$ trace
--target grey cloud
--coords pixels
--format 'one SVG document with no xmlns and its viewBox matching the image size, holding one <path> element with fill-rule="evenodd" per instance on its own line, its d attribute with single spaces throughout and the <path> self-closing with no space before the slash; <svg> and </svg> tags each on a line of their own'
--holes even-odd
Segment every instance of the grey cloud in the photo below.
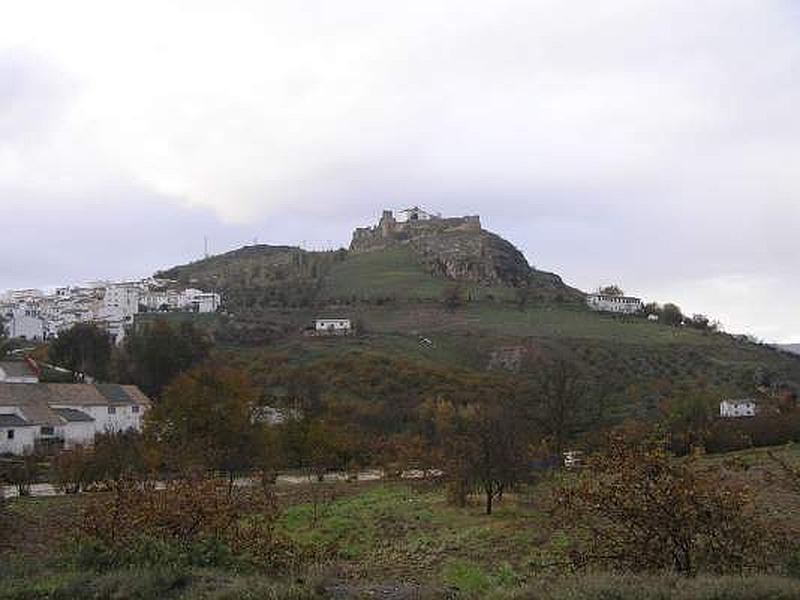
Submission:
<svg viewBox="0 0 800 600">
<path fill-rule="evenodd" d="M 800 224 L 800 119 L 796 108 L 800 103 L 800 19 L 793 3 L 759 0 L 562 2 L 515 0 L 490 3 L 429 1 L 377 7 L 373 2 L 240 3 L 238 11 L 202 1 L 186 16 L 164 7 L 158 26 L 146 24 L 157 5 L 144 2 L 101 31 L 80 26 L 81 14 L 64 13 L 80 38 L 64 38 L 57 28 L 0 58 L 0 198 L 49 241 L 28 249 L 29 269 L 0 267 L 0 284 L 58 277 L 140 274 L 196 256 L 204 233 L 221 249 L 258 236 L 262 242 L 346 245 L 351 227 L 373 221 L 382 208 L 420 204 L 448 214 L 481 213 L 485 225 L 517 242 L 536 266 L 561 272 L 567 280 L 586 289 L 611 281 L 657 300 L 680 300 L 689 309 L 727 316 L 729 328 L 800 340 L 800 317 L 785 307 L 800 291 L 796 233 Z M 0 240 L 2 253 L 26 243 L 22 233 Z M 169 35 L 177 22 L 185 33 L 180 45 Z M 763 298 L 775 297 L 776 310 L 763 311 Z M 101 41 L 105 54 L 90 52 Z M 753 295 L 741 291 L 750 280 Z"/>
</svg>

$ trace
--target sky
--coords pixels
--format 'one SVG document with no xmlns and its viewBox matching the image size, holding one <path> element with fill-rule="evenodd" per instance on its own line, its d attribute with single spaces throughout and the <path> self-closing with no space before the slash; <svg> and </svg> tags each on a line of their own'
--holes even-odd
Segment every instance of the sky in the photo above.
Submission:
<svg viewBox="0 0 800 600">
<path fill-rule="evenodd" d="M 480 214 L 485 227 L 516 243 L 535 267 L 559 273 L 567 283 L 588 291 L 610 282 L 649 301 L 676 302 L 688 313 L 701 312 L 721 321 L 726 330 L 776 342 L 800 342 L 800 3 L 793 0 L 492 0 L 408 0 L 390 3 L 371 0 L 222 0 L 96 1 L 30 0 L 4 3 L 0 31 L 0 288 L 49 286 L 95 279 L 148 276 L 158 269 L 202 257 L 205 237 L 214 253 L 255 242 L 320 248 L 347 246 L 353 227 L 375 223 L 382 209 L 418 205 L 446 215 Z"/>
</svg>

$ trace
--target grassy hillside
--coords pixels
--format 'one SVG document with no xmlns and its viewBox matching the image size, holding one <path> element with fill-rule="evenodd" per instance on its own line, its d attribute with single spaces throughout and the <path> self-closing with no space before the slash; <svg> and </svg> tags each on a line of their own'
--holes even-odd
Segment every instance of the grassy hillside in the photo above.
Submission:
<svg viewBox="0 0 800 600">
<path fill-rule="evenodd" d="M 315 253 L 289 247 L 253 246 L 161 273 L 184 283 L 222 291 L 227 314 L 205 323 L 215 331 L 225 359 L 260 373 L 280 355 L 289 366 L 315 370 L 315 364 L 341 358 L 351 362 L 339 368 L 356 368 L 363 356 L 379 356 L 398 363 L 410 361 L 422 368 L 455 368 L 482 374 L 498 364 L 495 358 L 507 348 L 521 348 L 522 371 L 534 369 L 537 360 L 557 353 L 575 360 L 591 379 L 611 418 L 654 415 L 661 400 L 683 385 L 705 386 L 717 394 L 754 395 L 756 376 L 800 388 L 800 357 L 768 347 L 697 329 L 666 326 L 639 318 L 596 313 L 587 309 L 579 294 L 548 273 L 532 272 L 529 287 L 487 286 L 435 276 L 428 272 L 408 245 L 352 254 L 346 251 Z M 318 316 L 350 317 L 359 327 L 358 337 L 323 339 L 304 336 L 302 331 Z M 443 295 L 458 285 L 461 299 L 453 309 L 444 308 Z M 328 382 L 326 394 L 337 395 L 336 381 Z"/>
</svg>

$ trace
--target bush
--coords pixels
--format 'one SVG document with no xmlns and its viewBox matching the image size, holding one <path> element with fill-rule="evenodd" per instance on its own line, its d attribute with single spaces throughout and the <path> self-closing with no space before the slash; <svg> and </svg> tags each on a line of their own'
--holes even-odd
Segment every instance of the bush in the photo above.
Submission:
<svg viewBox="0 0 800 600">
<path fill-rule="evenodd" d="M 203 479 L 180 479 L 167 483 L 164 490 L 130 479 L 121 479 L 111 484 L 111 494 L 93 498 L 84 514 L 77 541 L 76 560 L 81 567 L 104 571 L 115 568 L 134 566 L 169 566 L 173 568 L 192 566 L 240 567 L 276 571 L 288 569 L 304 558 L 304 553 L 293 543 L 274 530 L 278 512 L 274 496 L 261 488 L 231 489 L 225 480 L 207 478 Z"/>
<path fill-rule="evenodd" d="M 699 473 L 690 461 L 677 461 L 666 453 L 659 441 L 651 440 L 633 444 L 620 437 L 613 437 L 605 454 L 597 456 L 589 464 L 591 471 L 574 483 L 564 484 L 556 493 L 556 512 L 563 520 L 564 526 L 575 532 L 577 542 L 571 556 L 576 567 L 598 565 L 629 572 L 660 572 L 671 570 L 684 575 L 693 575 L 700 571 L 724 574 L 760 571 L 767 567 L 782 538 L 771 524 L 758 517 L 752 492 L 744 486 L 737 486 L 723 480 L 719 473 Z"/>
<path fill-rule="evenodd" d="M 71 600 L 77 598 L 89 600 L 98 599 L 154 600 L 177 595 L 189 585 L 191 577 L 184 571 L 160 567 L 151 569 L 137 569 L 116 571 L 100 575 L 82 574 L 56 588 L 48 597 L 54 600 Z"/>
</svg>

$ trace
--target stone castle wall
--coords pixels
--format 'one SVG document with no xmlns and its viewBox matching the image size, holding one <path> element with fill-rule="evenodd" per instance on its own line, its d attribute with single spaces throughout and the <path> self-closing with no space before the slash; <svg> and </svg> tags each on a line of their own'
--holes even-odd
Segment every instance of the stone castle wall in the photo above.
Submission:
<svg viewBox="0 0 800 600">
<path fill-rule="evenodd" d="M 382 217 L 376 226 L 358 228 L 354 231 L 350 247 L 351 251 L 358 252 L 381 249 L 398 244 L 407 243 L 414 239 L 446 233 L 462 231 L 467 232 L 478 232 L 482 230 L 479 216 L 470 216 L 447 218 L 436 217 L 424 220 L 413 220 L 398 222 L 394 217 L 391 211 L 384 211 Z"/>
</svg>

